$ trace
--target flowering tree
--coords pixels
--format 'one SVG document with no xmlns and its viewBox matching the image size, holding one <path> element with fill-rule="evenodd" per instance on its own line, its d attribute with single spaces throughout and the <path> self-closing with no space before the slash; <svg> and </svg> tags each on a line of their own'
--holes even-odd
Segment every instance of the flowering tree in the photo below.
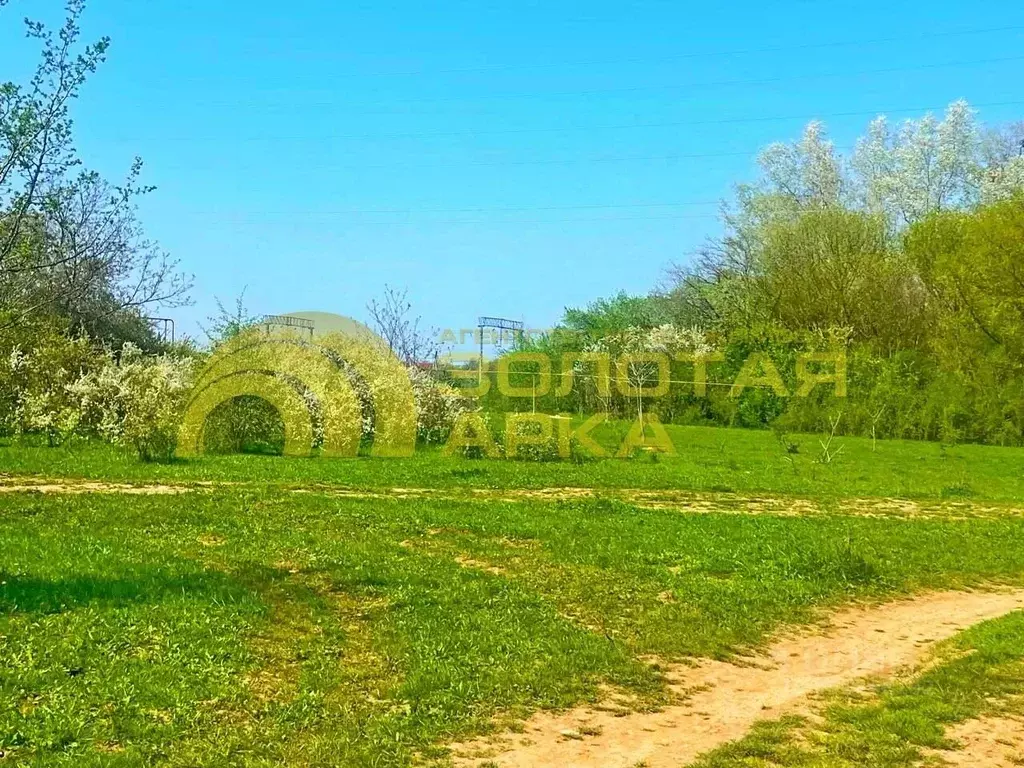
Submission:
<svg viewBox="0 0 1024 768">
<path fill-rule="evenodd" d="M 173 455 L 177 440 L 177 430 L 194 375 L 195 361 L 190 357 L 146 356 L 134 345 L 126 343 L 117 356 L 108 353 L 103 365 L 76 380 L 67 387 L 85 424 L 90 425 L 98 434 L 112 443 L 134 448 L 143 461 L 169 460 Z"/>
<path fill-rule="evenodd" d="M 983 136 L 973 111 L 964 100 L 950 105 L 942 121 L 929 114 L 918 120 L 908 120 L 895 127 L 882 115 L 869 124 L 866 136 L 858 140 L 852 163 L 861 203 L 869 210 L 884 213 L 895 226 L 903 226 L 918 220 L 932 211 L 967 207 L 979 201 L 984 168 Z"/>
<path fill-rule="evenodd" d="M 712 354 L 713 349 L 704 332 L 697 329 L 678 327 L 672 324 L 662 324 L 651 328 L 631 326 L 620 332 L 601 337 L 587 347 L 586 352 L 605 353 L 618 361 L 617 376 L 621 393 L 635 399 L 638 417 L 642 422 L 644 411 L 644 398 L 660 383 L 667 390 L 668 378 L 665 374 L 671 370 L 669 362 L 673 359 L 705 359 Z"/>
<path fill-rule="evenodd" d="M 449 436 L 453 427 L 461 414 L 470 411 L 472 401 L 454 387 L 436 380 L 431 373 L 411 365 L 407 370 L 414 394 L 416 410 L 417 433 L 420 440 L 427 443 L 443 443 Z"/>
<path fill-rule="evenodd" d="M 894 226 L 903 227 L 936 210 L 968 208 L 988 197 L 1005 197 L 1024 186 L 1017 127 L 987 132 L 978 122 L 975 111 L 963 100 L 951 103 L 941 119 L 931 114 L 893 124 L 885 115 L 872 120 L 849 158 L 838 153 L 822 122 L 812 120 L 795 143 L 776 142 L 763 149 L 757 160 L 762 175 L 755 183 L 738 185 L 735 201 L 726 208 L 726 223 L 739 233 L 752 226 L 758 226 L 775 217 L 795 214 L 809 207 L 840 206 L 885 215 Z"/>
<path fill-rule="evenodd" d="M 111 349 L 99 353 L 86 337 L 73 338 L 58 336 L 27 350 L 15 348 L 8 357 L 3 372 L 13 405 L 8 425 L 16 434 L 43 433 L 51 445 L 57 445 L 76 435 L 95 436 L 135 449 L 144 460 L 167 459 L 173 454 L 177 427 L 192 380 L 194 361 L 188 357 L 146 355 L 129 342 L 115 354 Z"/>
<path fill-rule="evenodd" d="M 734 199 L 723 206 L 724 235 L 707 243 L 690 263 L 671 268 L 665 293 L 673 305 L 673 316 L 685 317 L 685 323 L 720 329 L 749 328 L 778 321 L 779 307 L 796 315 L 808 314 L 796 292 L 814 304 L 849 283 L 858 295 L 844 298 L 865 307 L 892 307 L 894 295 L 909 306 L 920 306 L 920 285 L 900 252 L 900 241 L 912 225 L 939 211 L 972 209 L 979 204 L 1005 200 L 1024 190 L 1024 158 L 1020 157 L 1024 129 L 1018 126 L 986 131 L 965 101 L 951 103 L 942 118 L 930 115 L 895 123 L 882 116 L 873 120 L 849 157 L 839 153 L 820 122 L 812 122 L 796 142 L 771 144 L 759 156 L 760 177 L 754 182 L 737 186 Z M 785 265 L 800 267 L 800 278 L 814 277 L 818 281 L 799 285 Z M 785 284 L 791 289 L 785 302 L 775 289 Z M 867 244 L 863 259 L 851 258 L 863 244 Z M 879 317 L 877 325 L 886 325 L 888 317 Z M 794 236 L 803 250 L 793 247 Z"/>
<path fill-rule="evenodd" d="M 10 409 L 6 415 L 6 428 L 16 434 L 40 433 L 45 435 L 50 446 L 61 444 L 77 431 L 83 419 L 80 404 L 70 388 L 78 379 L 103 363 L 86 338 L 69 338 L 58 333 L 42 335 L 32 348 L 14 347 L 5 360 L 3 375 L 6 405 Z"/>
<path fill-rule="evenodd" d="M 412 453 L 418 436 L 429 441 L 445 437 L 461 409 L 461 399 L 455 390 L 433 380 L 427 372 L 402 364 L 384 342 L 370 338 L 356 338 L 338 333 L 322 335 L 310 340 L 291 333 L 245 327 L 219 344 L 198 376 L 181 425 L 179 454 L 194 455 L 204 451 L 204 433 L 208 417 L 236 400 L 256 397 L 268 401 L 279 414 L 284 426 L 284 453 L 291 455 L 309 455 L 314 449 L 327 456 L 356 456 L 362 443 L 371 443 L 370 452 L 376 456 L 405 456 Z M 249 409 L 230 418 L 243 418 L 253 410 Z"/>
<path fill-rule="evenodd" d="M 0 82 L 0 338 L 8 336 L 28 318 L 43 311 L 57 314 L 97 335 L 113 330 L 119 317 L 137 320 L 143 306 L 174 305 L 185 303 L 191 280 L 178 272 L 176 263 L 144 236 L 134 207 L 139 196 L 151 190 L 140 183 L 141 161 L 135 158 L 123 183 L 112 186 L 95 173 L 83 170 L 73 140 L 71 108 L 85 82 L 105 58 L 109 43 L 106 37 L 82 46 L 79 23 L 86 0 L 68 0 L 66 22 L 55 32 L 37 22 L 27 21 L 27 34 L 42 46 L 40 61 L 28 83 Z M 0 18 L 10 12 L 0 1 Z"/>
</svg>

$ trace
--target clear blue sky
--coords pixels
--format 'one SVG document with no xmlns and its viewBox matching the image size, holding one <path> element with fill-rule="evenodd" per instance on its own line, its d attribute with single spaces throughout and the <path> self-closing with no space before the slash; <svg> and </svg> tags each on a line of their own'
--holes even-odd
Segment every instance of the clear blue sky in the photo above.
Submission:
<svg viewBox="0 0 1024 768">
<path fill-rule="evenodd" d="M 212 310 L 215 295 L 229 302 L 247 285 L 246 303 L 258 313 L 313 309 L 365 317 L 365 305 L 387 283 L 407 288 L 425 322 L 440 327 L 469 327 L 480 313 L 523 319 L 534 328 L 549 325 L 569 306 L 621 291 L 647 292 L 666 268 L 718 230 L 713 202 L 753 174 L 753 156 L 766 142 L 795 138 L 808 118 L 823 117 L 838 145 L 849 145 L 876 111 L 903 118 L 962 97 L 977 105 L 984 120 L 999 122 L 1024 118 L 1024 105 L 983 106 L 1024 99 L 1024 4 L 1017 2 L 683 2 L 374 2 L 230 0 L 91 0 L 85 20 L 86 37 L 111 36 L 110 59 L 87 85 L 76 113 L 78 143 L 86 163 L 117 180 L 137 153 L 146 161 L 145 181 L 158 187 L 141 206 L 145 229 L 196 276 L 195 306 L 172 312 L 189 334 Z M 0 65 L 4 78 L 25 74 L 36 60 L 16 21 L 23 15 L 58 20 L 58 0 L 13 0 L 0 14 Z"/>
</svg>

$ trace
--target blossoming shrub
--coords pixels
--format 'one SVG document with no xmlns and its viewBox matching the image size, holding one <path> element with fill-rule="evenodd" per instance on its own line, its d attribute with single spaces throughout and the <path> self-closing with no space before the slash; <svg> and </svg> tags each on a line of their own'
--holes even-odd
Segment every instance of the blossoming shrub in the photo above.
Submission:
<svg viewBox="0 0 1024 768">
<path fill-rule="evenodd" d="M 430 444 L 440 444 L 447 440 L 459 415 L 469 410 L 472 402 L 451 385 L 436 380 L 429 372 L 414 366 L 409 366 L 408 373 L 415 399 L 418 440 Z"/>
<path fill-rule="evenodd" d="M 243 333 L 217 347 L 218 369 L 202 366 L 197 356 L 152 356 L 127 343 L 120 351 L 99 350 L 86 338 L 73 338 L 57 332 L 45 338 L 38 335 L 30 349 L 14 347 L 0 364 L 0 432 L 11 434 L 42 434 L 54 446 L 74 436 L 96 437 L 134 449 L 143 460 L 168 460 L 175 454 L 185 412 L 207 378 L 215 382 L 229 374 L 258 369 L 299 391 L 294 403 L 313 423 L 312 445 L 325 455 L 354 455 L 360 439 L 376 448 L 407 432 L 410 451 L 414 440 L 435 444 L 446 440 L 459 414 L 470 405 L 456 389 L 435 379 L 431 372 L 391 362 L 386 349 L 378 350 L 343 339 L 325 338 L 321 349 L 279 338 L 268 344 L 266 335 Z M 220 402 L 197 427 L 204 451 L 281 453 L 286 430 L 280 410 L 256 391 Z M 345 446 L 328 445 L 325 424 L 346 439 Z"/>
<path fill-rule="evenodd" d="M 62 444 L 78 430 L 82 421 L 81 407 L 71 386 L 80 378 L 103 364 L 103 359 L 85 338 L 70 338 L 59 333 L 45 335 L 29 348 L 13 347 L 6 357 L 0 382 L 3 402 L 2 419 L 4 432 L 18 435 L 35 433 L 44 435 L 51 446 Z"/>
<path fill-rule="evenodd" d="M 498 362 L 491 363 L 489 376 L 491 385 L 481 401 L 486 410 L 501 413 L 513 412 L 524 407 L 536 408 L 539 412 L 583 414 L 606 413 L 610 418 L 631 420 L 649 409 L 664 422 L 673 422 L 687 409 L 697 409 L 703 406 L 703 398 L 680 396 L 685 389 L 677 386 L 669 396 L 624 394 L 616 380 L 622 372 L 633 390 L 653 388 L 660 381 L 661 370 L 652 356 L 665 356 L 669 363 L 667 370 L 669 381 L 689 381 L 694 378 L 692 361 L 714 359 L 720 351 L 719 344 L 699 329 L 665 323 L 650 327 L 628 326 L 616 332 L 552 335 L 530 343 L 518 352 L 538 353 L 550 359 L 551 385 L 531 398 L 530 384 L 535 381 L 527 371 L 537 371 L 536 366 L 511 362 L 514 371 L 509 378 L 511 385 L 522 390 L 526 395 L 511 395 L 499 385 Z M 619 370 L 619 361 L 623 361 L 624 372 Z"/>
<path fill-rule="evenodd" d="M 355 456 L 361 447 L 376 456 L 407 456 L 414 450 L 416 441 L 437 443 L 447 438 L 458 415 L 468 406 L 465 399 L 453 388 L 435 379 L 432 372 L 402 365 L 382 342 L 331 333 L 311 339 L 289 332 L 250 327 L 221 342 L 196 377 L 193 395 L 179 434 L 178 453 L 253 451 L 302 455 Z M 313 427 L 309 442 L 288 441 L 289 428 L 310 421 Z M 285 397 L 284 386 L 299 397 Z M 271 397 L 271 388 L 281 397 Z"/>
<path fill-rule="evenodd" d="M 230 422 L 222 425 L 226 433 L 269 444 L 274 442 L 274 434 L 260 432 L 261 427 L 276 429 L 276 421 L 265 419 L 266 406 L 256 406 L 251 398 L 266 400 L 280 414 L 285 436 L 283 453 L 308 456 L 316 447 L 326 455 L 353 456 L 358 452 L 360 432 L 359 423 L 360 405 L 347 376 L 318 349 L 292 336 L 269 335 L 255 328 L 242 331 L 219 345 L 197 376 L 192 399 L 181 424 L 179 454 L 196 455 L 206 448 L 204 437 L 210 416 Z M 229 405 L 242 397 L 242 407 Z M 248 422 L 249 417 L 257 417 L 255 422 Z"/>
<path fill-rule="evenodd" d="M 75 400 L 84 423 L 104 438 L 116 444 L 133 447 L 143 461 L 171 460 L 176 446 L 178 427 L 192 386 L 195 364 L 194 358 L 165 355 L 147 356 L 132 344 L 126 343 L 118 356 L 108 353 L 102 366 L 78 379 L 67 387 Z"/>
<path fill-rule="evenodd" d="M 113 443 L 133 447 L 144 460 L 170 459 L 174 452 L 177 424 L 191 386 L 193 362 L 189 357 L 147 356 L 128 342 L 118 353 L 97 350 L 88 338 L 54 333 L 36 338 L 31 348 L 13 347 L 0 370 L 0 393 L 4 431 L 18 435 L 43 434 L 50 445 L 59 445 L 73 436 L 100 437 Z"/>
</svg>

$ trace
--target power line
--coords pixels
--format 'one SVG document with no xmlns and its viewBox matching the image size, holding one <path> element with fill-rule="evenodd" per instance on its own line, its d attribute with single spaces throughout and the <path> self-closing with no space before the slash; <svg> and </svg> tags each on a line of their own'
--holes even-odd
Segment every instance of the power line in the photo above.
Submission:
<svg viewBox="0 0 1024 768">
<path fill-rule="evenodd" d="M 711 159 L 733 157 L 757 157 L 764 147 L 751 150 L 702 153 L 675 153 L 659 155 L 637 155 L 572 158 L 551 158 L 528 160 L 516 160 L 474 161 L 424 164 L 404 161 L 380 164 L 359 164 L 330 166 L 330 170 L 372 170 L 404 168 L 436 169 L 474 167 L 505 167 L 528 166 L 565 165 L 596 163 L 612 163 L 691 160 L 696 159 Z M 856 150 L 856 145 L 833 145 L 833 149 L 841 152 Z"/>
<path fill-rule="evenodd" d="M 365 102 L 302 101 L 302 106 L 341 106 L 348 107 L 469 102 L 499 99 L 542 98 L 569 96 L 588 96 L 635 93 L 677 91 L 692 89 L 756 86 L 795 82 L 909 72 L 965 67 L 1022 61 L 1024 56 L 1017 56 L 947 62 L 825 73 L 805 73 L 753 79 L 733 79 L 677 84 L 632 86 L 554 91 L 518 91 L 486 94 L 468 97 L 464 96 L 389 99 Z M 223 101 L 211 103 L 234 105 L 242 103 L 253 104 L 257 102 Z M 374 112 L 348 113 L 360 115 L 391 114 Z M 294 96 L 294 89 L 286 89 L 285 93 Z"/>
<path fill-rule="evenodd" d="M 404 161 L 398 161 L 391 163 L 367 164 L 325 165 L 320 166 L 331 170 L 374 170 L 404 168 L 437 169 L 472 167 L 503 167 L 526 166 L 565 165 L 596 163 L 670 161 L 735 157 L 755 157 L 761 149 L 751 150 L 704 153 L 677 153 L 658 155 L 637 155 L 571 158 L 550 158 L 527 160 L 491 160 L 424 164 Z M 835 150 L 850 151 L 856 147 L 850 145 L 834 145 Z"/>
<path fill-rule="evenodd" d="M 593 163 L 667 161 L 714 158 L 754 156 L 758 151 L 738 151 L 711 153 L 676 153 L 664 155 L 647 155 L 571 158 L 557 158 L 530 160 L 474 161 L 458 163 L 421 164 L 402 162 L 379 164 L 333 166 L 333 168 L 348 170 L 370 170 L 402 167 L 431 168 L 528 166 L 537 165 L 563 165 Z M 836 149 L 852 149 L 852 147 L 836 147 Z"/>
<path fill-rule="evenodd" d="M 412 139 L 423 138 L 468 137 L 487 135 L 511 135 L 570 132 L 580 130 L 623 130 L 695 126 L 710 126 L 755 123 L 858 117 L 927 112 L 946 109 L 949 104 L 899 108 L 885 108 L 881 109 L 824 113 L 809 116 L 793 115 L 723 118 L 677 121 L 595 125 L 578 124 L 574 125 L 545 127 L 402 133 L 327 134 L 319 136 L 279 136 L 235 137 L 234 141 L 300 141 Z M 975 108 L 1017 106 L 1024 104 L 1024 99 L 1010 101 L 990 102 L 971 105 Z M 203 140 L 197 136 L 173 136 L 153 138 L 160 141 L 182 140 L 187 141 Z M 124 136 L 119 140 L 130 140 Z"/>
<path fill-rule="evenodd" d="M 361 214 L 373 215 L 400 214 L 463 213 L 486 213 L 583 210 L 606 209 L 657 208 L 714 205 L 720 204 L 722 200 L 707 200 L 703 201 L 661 202 L 610 204 L 589 204 L 546 206 L 482 207 L 461 208 L 377 209 L 341 209 L 333 211 L 318 211 L 317 214 L 330 215 Z"/>
<path fill-rule="evenodd" d="M 408 226 L 453 225 L 479 224 L 484 225 L 504 225 L 586 223 L 637 221 L 661 221 L 703 219 L 719 219 L 718 214 L 676 214 L 672 215 L 646 216 L 549 218 L 539 219 L 446 219 L 370 221 L 337 221 L 340 226 L 381 226 L 385 227 Z M 255 219 L 260 220 L 271 214 L 264 212 L 257 212 L 244 216 L 236 216 L 218 211 L 210 213 L 217 213 L 217 218 L 222 221 L 248 222 Z M 298 214 L 282 212 L 279 214 L 295 218 Z"/>
<path fill-rule="evenodd" d="M 923 40 L 965 36 L 994 34 L 1024 30 L 1024 25 L 1005 26 L 956 30 L 936 31 L 882 38 L 795 44 L 778 44 L 761 48 L 729 49 L 714 51 L 696 51 L 663 56 L 545 62 L 517 63 L 513 64 L 450 68 L 431 70 L 382 71 L 365 73 L 347 73 L 343 76 L 351 78 L 366 77 L 407 77 L 546 69 L 562 67 L 584 67 L 691 60 L 705 58 L 730 57 L 797 51 L 821 50 L 835 48 L 881 45 L 893 43 L 905 43 L 912 40 Z"/>
</svg>

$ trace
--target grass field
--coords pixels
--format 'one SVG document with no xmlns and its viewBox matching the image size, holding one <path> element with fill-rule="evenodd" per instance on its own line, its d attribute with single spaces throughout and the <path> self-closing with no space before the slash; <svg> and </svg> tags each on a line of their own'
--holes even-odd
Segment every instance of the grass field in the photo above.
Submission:
<svg viewBox="0 0 1024 768">
<path fill-rule="evenodd" d="M 1024 518 L 1008 507 L 1024 501 L 1024 450 L 841 438 L 842 452 L 832 463 L 819 463 L 817 437 L 795 436 L 798 452 L 786 451 L 771 432 L 668 427 L 679 456 L 571 464 L 449 458 L 432 448 L 407 459 L 310 460 L 262 456 L 213 456 L 167 464 L 144 464 L 108 446 L 88 442 L 57 448 L 8 443 L 0 446 L 0 471 L 10 483 L 22 478 L 209 485 L 174 495 L 0 493 L 0 751 L 2 764 L 42 766 L 366 766 L 451 765 L 448 744 L 514 725 L 534 712 L 598 702 L 616 689 L 640 712 L 660 708 L 673 698 L 665 671 L 695 656 L 734 660 L 765 644 L 779 628 L 813 621 L 834 607 L 934 589 L 1024 583 Z M 703 757 L 704 766 L 913 765 L 925 749 L 943 745 L 943 726 L 998 709 L 1007 695 L 1024 693 L 1024 620 L 1014 613 L 951 640 L 939 665 L 909 681 L 884 682 L 871 694 L 836 691 L 816 726 L 797 716 L 759 725 L 747 737 Z M 642 508 L 614 498 L 613 489 L 680 489 L 722 498 L 741 493 L 781 497 L 768 513 L 752 515 Z M 595 489 L 593 497 L 554 501 L 457 498 L 341 497 L 331 491 L 338 488 L 522 489 L 579 487 Z M 909 518 L 884 511 L 851 515 L 830 501 L 892 497 L 979 504 L 985 514 Z M 784 514 L 800 498 L 823 503 L 821 515 Z M 613 424 L 603 439 L 619 439 Z"/>
<path fill-rule="evenodd" d="M 951 520 L 827 515 L 808 517 L 683 514 L 670 510 L 643 510 L 609 499 L 518 503 L 338 498 L 256 485 L 164 496 L 0 494 L 0 748 L 11 765 L 123 766 L 314 765 L 393 766 L 447 762 L 445 744 L 511 723 L 535 710 L 597 701 L 606 685 L 626 690 L 640 710 L 662 705 L 667 695 L 661 666 L 693 656 L 729 657 L 757 646 L 782 625 L 809 621 L 830 606 L 935 588 L 1024 581 L 1024 521 L 1014 516 Z M 353 482 L 343 466 L 395 472 L 400 463 L 383 461 L 319 462 L 236 457 L 159 467 L 134 465 L 106 449 L 7 449 L 3 453 L 5 471 L 56 474 L 76 455 L 85 457 L 78 475 L 126 479 L 190 479 L 190 468 L 202 476 L 268 478 L 271 469 L 319 474 L 319 482 Z M 882 717 L 853 702 L 829 710 L 838 741 L 848 742 L 854 729 L 866 750 L 890 737 Z M 734 749 L 793 755 L 791 765 L 819 764 L 793 746 L 794 724 L 767 725 Z M 424 484 L 483 463 L 452 459 L 426 472 L 428 457 L 409 460 Z M 634 482 L 638 471 L 671 473 L 669 461 L 656 465 L 609 462 L 609 481 Z M 921 490 L 941 481 L 942 461 L 935 446 L 916 447 L 931 458 L 916 465 Z M 936 722 L 973 714 L 979 704 L 936 715 L 924 680 L 919 708 Z M 1001 674 L 1007 660 L 997 653 L 991 665 L 996 687 L 1021 692 L 1024 685 Z M 997 486 L 994 472 L 978 493 L 1013 498 L 1014 477 Z M 1022 651 L 1019 619 L 1008 619 L 1007 633 L 992 637 Z M 496 461 L 480 467 L 512 482 L 514 469 L 535 467 Z M 847 471 L 844 493 L 882 487 Z M 550 464 L 536 471 L 596 472 L 595 465 L 568 468 Z M 733 758 L 712 756 L 714 766 L 739 764 Z M 921 731 L 933 742 L 936 724 Z"/>
<path fill-rule="evenodd" d="M 91 441 L 55 449 L 0 443 L 0 473 L 129 482 L 173 482 L 228 481 L 291 486 L 338 485 L 367 488 L 394 487 L 456 488 L 461 487 L 518 488 L 580 487 L 601 488 L 680 489 L 707 492 L 765 493 L 819 498 L 882 497 L 926 499 L 964 499 L 1010 503 L 1024 501 L 1024 449 L 973 445 L 948 446 L 914 441 L 874 441 L 863 438 L 837 438 L 842 451 L 831 463 L 820 463 L 819 435 L 790 435 L 796 454 L 787 451 L 772 432 L 668 425 L 667 429 L 679 456 L 651 459 L 601 460 L 582 464 L 463 459 L 443 456 L 439 448 L 423 449 L 409 459 L 286 459 L 270 456 L 210 456 L 167 464 L 140 464 L 131 453 Z M 628 425 L 612 422 L 594 433 L 610 449 L 618 444 Z"/>
</svg>

